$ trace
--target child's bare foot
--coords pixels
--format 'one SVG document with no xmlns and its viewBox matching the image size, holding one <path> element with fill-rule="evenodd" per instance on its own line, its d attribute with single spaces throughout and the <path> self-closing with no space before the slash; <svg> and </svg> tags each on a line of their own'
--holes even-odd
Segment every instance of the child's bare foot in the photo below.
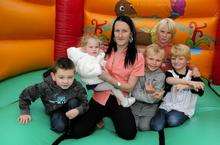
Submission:
<svg viewBox="0 0 220 145">
<path fill-rule="evenodd" d="M 99 128 L 103 128 L 104 126 L 104 121 L 102 120 L 95 125 Z"/>
</svg>

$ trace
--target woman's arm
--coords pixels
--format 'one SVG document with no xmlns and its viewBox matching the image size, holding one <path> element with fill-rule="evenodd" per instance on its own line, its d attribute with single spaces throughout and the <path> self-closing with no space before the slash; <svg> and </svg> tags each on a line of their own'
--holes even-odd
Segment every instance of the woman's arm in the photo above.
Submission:
<svg viewBox="0 0 220 145">
<path fill-rule="evenodd" d="M 119 89 L 123 91 L 129 92 L 128 93 L 132 91 L 138 79 L 138 76 L 130 76 L 128 82 L 126 83 L 121 83 L 114 78 L 108 73 L 104 71 L 103 72 L 99 77 L 101 79 L 105 81 L 106 81 L 114 86 Z"/>
<path fill-rule="evenodd" d="M 128 92 L 128 93 L 132 91 L 138 79 L 138 76 L 130 76 L 129 81 L 128 79 L 128 83 L 124 83 L 120 85 L 122 86 L 118 87 L 120 90 Z M 116 85 L 117 87 L 117 84 Z"/>
<path fill-rule="evenodd" d="M 138 79 L 138 76 L 143 76 L 144 74 L 144 58 L 142 54 L 138 54 L 137 62 L 136 60 L 135 62 L 130 73 L 130 75 L 127 82 L 126 83 L 122 83 L 117 80 L 113 77 L 106 71 L 103 71 L 102 75 L 100 75 L 100 78 L 103 80 L 108 82 L 117 88 L 123 91 L 130 93 L 133 89 Z"/>
</svg>

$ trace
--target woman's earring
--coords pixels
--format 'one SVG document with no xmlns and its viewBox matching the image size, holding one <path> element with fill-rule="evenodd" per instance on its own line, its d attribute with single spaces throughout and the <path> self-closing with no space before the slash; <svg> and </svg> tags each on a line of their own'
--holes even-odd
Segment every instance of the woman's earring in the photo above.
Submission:
<svg viewBox="0 0 220 145">
<path fill-rule="evenodd" d="M 131 44 L 133 42 L 133 38 L 130 34 L 129 41 Z"/>
</svg>

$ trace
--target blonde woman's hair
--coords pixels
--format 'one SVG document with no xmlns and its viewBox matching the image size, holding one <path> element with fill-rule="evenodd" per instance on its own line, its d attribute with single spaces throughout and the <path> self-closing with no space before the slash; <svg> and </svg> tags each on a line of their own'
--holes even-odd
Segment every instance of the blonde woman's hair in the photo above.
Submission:
<svg viewBox="0 0 220 145">
<path fill-rule="evenodd" d="M 183 56 L 188 60 L 192 59 L 191 58 L 191 54 L 190 49 L 187 45 L 181 44 L 176 44 L 178 45 L 173 45 L 171 49 L 171 57 L 178 57 Z"/>
<path fill-rule="evenodd" d="M 169 32 L 170 30 L 171 35 L 171 39 L 173 39 L 176 33 L 176 25 L 175 21 L 169 18 L 165 18 L 161 20 L 155 25 L 154 30 L 155 28 L 155 39 L 154 37 L 156 43 L 158 40 L 157 36 L 160 26 L 165 25 L 169 26 L 168 27 Z"/>
<path fill-rule="evenodd" d="M 80 40 L 79 47 L 85 47 L 87 44 L 89 40 L 89 39 L 93 39 L 97 41 L 99 44 L 100 46 L 101 41 L 98 36 L 91 34 L 84 34 L 81 38 Z"/>
<path fill-rule="evenodd" d="M 148 54 L 153 54 L 153 55 L 157 54 L 161 54 L 163 60 L 165 56 L 165 50 L 162 48 L 157 44 L 154 43 L 148 46 L 147 47 L 147 48 L 144 53 L 144 55 L 146 58 Z"/>
</svg>

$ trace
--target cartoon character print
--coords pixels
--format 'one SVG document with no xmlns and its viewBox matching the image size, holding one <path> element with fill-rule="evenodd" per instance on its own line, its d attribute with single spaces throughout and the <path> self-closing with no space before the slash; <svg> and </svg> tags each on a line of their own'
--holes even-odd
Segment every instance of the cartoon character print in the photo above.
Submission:
<svg viewBox="0 0 220 145">
<path fill-rule="evenodd" d="M 126 0 L 120 0 L 116 3 L 115 8 L 115 12 L 117 16 L 124 15 L 126 15 L 130 17 L 134 17 L 137 16 L 137 13 L 132 4 Z"/>
<path fill-rule="evenodd" d="M 169 18 L 175 19 L 179 17 L 184 15 L 186 4 L 185 0 L 170 0 L 171 6 L 172 11 L 171 9 L 171 16 L 170 14 Z"/>
<path fill-rule="evenodd" d="M 115 9 L 114 10 L 117 16 L 124 15 L 128 16 L 132 18 L 137 17 L 137 13 L 135 9 L 131 3 L 129 1 L 125 0 L 118 0 L 118 1 L 115 6 Z M 140 45 L 150 45 L 152 43 L 151 38 L 151 34 L 140 30 L 138 28 L 137 31 L 137 44 Z"/>
</svg>

